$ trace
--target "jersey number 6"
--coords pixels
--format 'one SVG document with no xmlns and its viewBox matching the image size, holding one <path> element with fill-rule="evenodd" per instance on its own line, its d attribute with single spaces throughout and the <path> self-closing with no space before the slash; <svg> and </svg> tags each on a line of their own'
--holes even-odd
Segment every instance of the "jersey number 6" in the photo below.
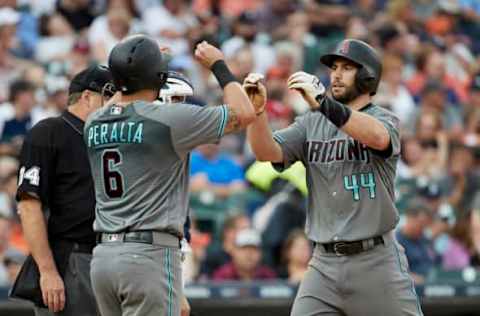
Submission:
<svg viewBox="0 0 480 316">
<path fill-rule="evenodd" d="M 118 167 L 122 162 L 122 157 L 121 153 L 117 150 L 107 150 L 103 152 L 102 159 L 104 187 L 106 195 L 111 198 L 119 198 L 123 196 L 124 190 L 123 178 L 121 173 L 118 169 Z"/>
</svg>

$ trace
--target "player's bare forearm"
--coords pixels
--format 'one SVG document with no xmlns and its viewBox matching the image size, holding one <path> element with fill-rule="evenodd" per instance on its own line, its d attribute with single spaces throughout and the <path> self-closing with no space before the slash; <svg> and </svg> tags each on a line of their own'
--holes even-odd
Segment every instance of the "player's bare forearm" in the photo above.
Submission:
<svg viewBox="0 0 480 316">
<path fill-rule="evenodd" d="M 227 123 L 225 129 L 225 133 L 234 133 L 246 128 L 247 126 L 255 120 L 255 111 L 253 106 L 247 95 L 242 87 L 239 83 L 235 82 L 230 82 L 224 89 L 224 100 L 227 105 L 228 109 L 228 114 Z"/>
<path fill-rule="evenodd" d="M 377 119 L 367 114 L 362 113 L 358 111 L 352 110 L 352 114 L 346 123 L 341 128 L 344 132 L 365 145 L 376 150 L 383 150 L 387 149 L 390 143 L 390 137 L 388 132 L 384 125 Z"/>
<path fill-rule="evenodd" d="M 263 113 L 250 125 L 247 128 L 247 137 L 248 141 L 257 160 L 262 161 L 279 162 L 283 162 L 283 154 L 282 150 L 280 146 L 274 139 L 268 122 L 266 113 Z"/>
<path fill-rule="evenodd" d="M 57 271 L 48 241 L 44 213 L 43 215 L 41 203 L 38 199 L 32 198 L 21 199 L 18 205 L 18 210 L 22 225 L 24 235 L 31 253 L 36 262 L 41 273 L 44 272 Z"/>
</svg>

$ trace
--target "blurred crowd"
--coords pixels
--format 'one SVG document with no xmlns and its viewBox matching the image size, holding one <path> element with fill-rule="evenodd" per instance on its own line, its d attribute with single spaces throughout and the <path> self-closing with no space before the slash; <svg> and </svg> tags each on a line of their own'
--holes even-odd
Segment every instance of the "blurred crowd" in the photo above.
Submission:
<svg viewBox="0 0 480 316">
<path fill-rule="evenodd" d="M 203 107 L 222 104 L 221 91 L 212 75 L 196 62 L 192 53 L 197 43 L 206 40 L 221 48 L 233 73 L 242 81 L 250 71 L 264 74 L 269 96 L 267 110 L 272 129 L 284 128 L 309 108 L 300 95 L 286 89 L 286 79 L 295 71 L 302 70 L 316 75 L 328 86 L 327 69 L 320 66 L 319 56 L 345 37 L 365 40 L 381 52 L 383 60 L 383 78 L 374 102 L 391 110 L 400 118 L 403 147 L 398 167 L 395 191 L 401 218 L 397 233 L 398 240 L 405 248 L 412 273 L 418 283 L 427 282 L 435 270 L 459 270 L 480 266 L 480 40 L 480 1 L 476 0 L 106 0 L 0 0 L 0 285 L 10 285 L 27 252 L 16 212 L 15 198 L 18 164 L 17 157 L 25 133 L 40 120 L 61 113 L 66 107 L 68 97 L 67 88 L 72 76 L 93 63 L 107 64 L 109 52 L 116 43 L 129 34 L 146 33 L 155 37 L 161 45 L 169 48 L 172 55 L 171 69 L 185 74 L 192 82 L 196 93 L 188 101 Z M 191 156 L 191 241 L 184 273 L 187 282 L 210 280 L 247 280 L 280 278 L 298 284 L 306 269 L 313 247 L 303 232 L 306 196 L 305 169 L 299 163 L 280 175 L 268 164 L 255 162 L 242 134 L 228 136 L 218 145 L 201 146 Z"/>
</svg>

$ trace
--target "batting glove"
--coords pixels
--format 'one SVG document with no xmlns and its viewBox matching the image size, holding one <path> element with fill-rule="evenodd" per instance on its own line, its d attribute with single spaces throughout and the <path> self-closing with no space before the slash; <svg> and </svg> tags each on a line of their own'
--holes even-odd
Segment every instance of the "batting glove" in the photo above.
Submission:
<svg viewBox="0 0 480 316">
<path fill-rule="evenodd" d="M 265 78 L 262 74 L 254 73 L 250 73 L 245 79 L 243 83 L 243 87 L 254 107 L 256 112 L 257 116 L 263 113 L 265 109 L 267 98 L 267 92 L 265 87 L 261 81 Z"/>
<path fill-rule="evenodd" d="M 322 96 L 325 94 L 326 90 L 324 86 L 316 76 L 301 71 L 295 73 L 290 76 L 287 82 L 288 88 L 296 90 L 300 92 L 305 100 L 310 106 L 313 109 L 317 108 L 319 105 L 316 99 L 320 96 Z"/>
</svg>

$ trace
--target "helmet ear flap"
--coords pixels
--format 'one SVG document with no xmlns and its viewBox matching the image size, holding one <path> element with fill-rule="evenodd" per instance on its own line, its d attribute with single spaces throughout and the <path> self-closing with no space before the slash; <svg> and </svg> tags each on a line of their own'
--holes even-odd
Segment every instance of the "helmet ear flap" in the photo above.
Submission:
<svg viewBox="0 0 480 316">
<path fill-rule="evenodd" d="M 370 74 L 365 67 L 360 67 L 357 72 L 355 80 L 355 84 L 356 84 L 358 90 L 362 93 L 370 93 L 371 96 L 375 95 L 375 89 L 376 81 L 375 77 Z"/>
</svg>

